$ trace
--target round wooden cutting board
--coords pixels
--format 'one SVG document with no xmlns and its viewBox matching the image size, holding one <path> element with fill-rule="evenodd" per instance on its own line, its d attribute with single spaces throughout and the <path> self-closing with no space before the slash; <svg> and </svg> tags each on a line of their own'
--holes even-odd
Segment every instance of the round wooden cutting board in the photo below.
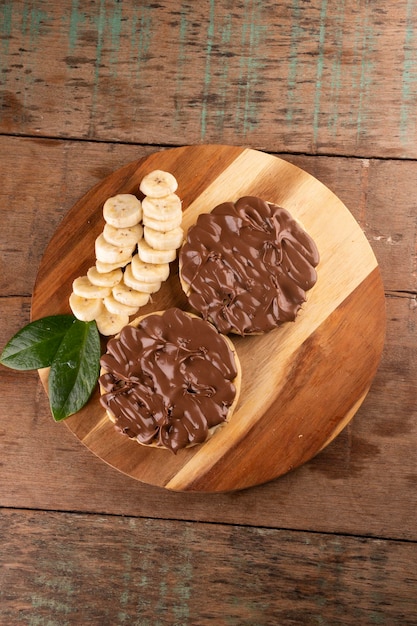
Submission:
<svg viewBox="0 0 417 626">
<path fill-rule="evenodd" d="M 98 388 L 84 408 L 64 423 L 95 454 L 110 465 L 140 481 L 178 491 L 215 492 L 242 489 L 269 481 L 308 461 L 329 443 L 351 419 L 366 396 L 380 360 L 385 334 L 385 312 L 384 291 L 376 259 L 360 227 L 346 207 L 330 190 L 309 174 L 283 160 L 255 150 L 228 146 L 207 145 L 184 147 L 158 152 L 123 167 L 94 187 L 71 209 L 57 230 L 42 259 L 33 295 L 32 319 L 70 311 L 68 301 L 74 279 L 95 263 L 94 242 L 104 227 L 102 212 L 104 200 L 118 193 L 138 193 L 139 184 L 144 175 L 155 169 L 171 171 L 179 182 L 178 193 L 183 201 L 185 231 L 193 223 L 200 212 L 207 212 L 223 201 L 234 201 L 245 195 L 254 195 L 284 207 L 300 220 L 317 245 L 320 253 L 318 280 L 296 320 L 262 336 L 232 338 L 242 365 L 242 387 L 238 406 L 231 420 L 206 443 L 174 454 L 170 451 L 144 447 L 116 432 L 99 403 Z M 174 261 L 169 279 L 140 314 L 175 306 L 189 310 L 179 284 L 178 267 Z M 46 386 L 48 374 L 44 371 L 39 373 Z"/>
</svg>

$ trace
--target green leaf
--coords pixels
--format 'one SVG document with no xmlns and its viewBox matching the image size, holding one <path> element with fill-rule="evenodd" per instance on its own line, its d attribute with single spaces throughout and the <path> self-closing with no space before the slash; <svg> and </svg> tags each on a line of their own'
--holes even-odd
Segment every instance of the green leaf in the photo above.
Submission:
<svg viewBox="0 0 417 626">
<path fill-rule="evenodd" d="M 0 357 L 0 363 L 13 369 L 20 370 L 27 370 L 38 369 L 50 366 L 59 347 L 66 333 L 75 321 L 75 318 L 71 315 L 58 315 L 43 318 L 30 323 L 19 331 L 6 345 Z"/>
<path fill-rule="evenodd" d="M 98 330 L 95 322 L 82 322 L 76 319 L 65 335 L 54 357 L 49 374 L 49 395 L 52 414 L 55 421 L 60 421 L 80 410 L 87 402 L 93 390 L 99 376 L 100 340 Z"/>
</svg>

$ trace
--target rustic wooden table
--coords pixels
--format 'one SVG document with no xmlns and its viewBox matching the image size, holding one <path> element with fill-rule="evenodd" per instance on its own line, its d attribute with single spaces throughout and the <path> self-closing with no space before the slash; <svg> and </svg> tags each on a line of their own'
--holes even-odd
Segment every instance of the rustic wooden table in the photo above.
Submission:
<svg viewBox="0 0 417 626">
<path fill-rule="evenodd" d="M 19 373 L 0 367 L 0 538 L 0 623 L 60 626 L 71 624 L 267 625 L 308 624 L 417 624 L 417 391 L 417 241 L 417 3 L 412 0 L 283 1 L 233 0 L 86 1 L 2 0 L 0 4 L 1 321 L 0 346 L 30 319 L 31 296 L 41 258 L 60 221 L 87 190 L 122 165 L 165 148 L 194 144 L 228 144 L 260 149 L 298 165 L 331 188 L 347 206 L 363 229 L 380 265 L 386 294 L 387 332 L 382 360 L 370 392 L 353 420 L 327 448 L 304 466 L 262 486 L 225 494 L 177 493 L 140 483 L 103 463 L 86 449 L 63 424 L 54 424 L 37 372 Z"/>
</svg>

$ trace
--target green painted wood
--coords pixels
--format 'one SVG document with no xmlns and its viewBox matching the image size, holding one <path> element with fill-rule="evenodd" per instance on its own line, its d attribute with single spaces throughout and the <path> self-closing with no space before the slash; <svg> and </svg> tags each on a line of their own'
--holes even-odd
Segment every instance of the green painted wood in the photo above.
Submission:
<svg viewBox="0 0 417 626">
<path fill-rule="evenodd" d="M 0 131 L 4 133 L 173 145 L 188 143 L 223 143 L 246 145 L 272 151 L 415 158 L 417 152 L 416 99 L 417 70 L 416 4 L 411 0 L 396 2 L 331 2 L 323 0 L 281 2 L 246 0 L 236 7 L 230 0 L 191 2 L 187 0 L 162 0 L 157 3 L 118 2 L 114 0 L 51 3 L 44 0 L 32 5 L 22 0 L 5 0 L 0 7 L 1 38 L 0 55 L 1 86 L 0 97 Z"/>
<path fill-rule="evenodd" d="M 52 423 L 44 393 L 36 374 L 14 374 L 0 367 L 0 507 L 87 511 L 88 516 L 2 510 L 0 518 L 1 549 L 0 622 L 46 626 L 81 623 L 196 623 L 252 624 L 415 624 L 416 463 L 416 326 L 415 161 L 391 159 L 416 158 L 417 6 L 413 0 L 394 2 L 265 1 L 161 0 L 157 3 L 64 0 L 59 3 L 6 0 L 0 3 L 0 217 L 0 344 L 29 320 L 30 297 L 40 259 L 58 224 L 79 197 L 113 170 L 156 149 L 152 146 L 223 142 L 285 152 L 287 158 L 326 183 L 352 211 L 376 253 L 387 292 L 387 344 L 373 388 L 352 423 L 314 460 L 277 481 L 236 494 L 174 494 L 127 479 L 85 451 L 68 431 Z M 232 524 L 225 526 L 154 521 L 155 517 Z M 313 154 L 378 157 L 382 159 L 315 158 Z M 37 141 L 39 137 L 89 139 L 93 141 Z M 262 530 L 266 527 L 302 529 L 308 533 Z M 147 520 L 125 518 L 121 515 L 146 516 Z M 177 550 L 182 540 L 187 550 Z"/>
</svg>

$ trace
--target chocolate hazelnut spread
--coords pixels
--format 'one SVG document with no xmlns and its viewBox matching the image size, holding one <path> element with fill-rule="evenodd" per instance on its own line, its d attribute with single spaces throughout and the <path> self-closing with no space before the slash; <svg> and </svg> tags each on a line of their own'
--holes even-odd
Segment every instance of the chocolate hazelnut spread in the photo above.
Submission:
<svg viewBox="0 0 417 626">
<path fill-rule="evenodd" d="M 99 380 L 102 392 L 101 401 L 120 431 L 143 444 L 151 444 L 170 449 L 174 452 L 189 445 L 204 442 L 212 429 L 226 420 L 238 393 L 237 383 L 238 367 L 237 357 L 232 349 L 230 340 L 220 335 L 212 325 L 177 308 L 172 308 L 164 312 L 151 314 L 141 319 L 136 327 L 129 325 L 122 330 L 118 338 L 111 339 L 107 345 L 107 353 L 99 360 L 104 371 Z"/>
<path fill-rule="evenodd" d="M 210 213 L 200 215 L 188 232 L 187 238 L 180 252 L 180 267 L 181 281 L 191 306 L 206 319 L 211 321 L 221 333 L 253 334 L 266 332 L 285 322 L 293 321 L 306 297 L 306 291 L 312 288 L 318 278 L 315 269 L 319 261 L 319 254 L 315 243 L 298 222 L 285 209 L 256 197 L 240 198 L 236 203 L 228 202 L 219 205 Z"/>
</svg>

